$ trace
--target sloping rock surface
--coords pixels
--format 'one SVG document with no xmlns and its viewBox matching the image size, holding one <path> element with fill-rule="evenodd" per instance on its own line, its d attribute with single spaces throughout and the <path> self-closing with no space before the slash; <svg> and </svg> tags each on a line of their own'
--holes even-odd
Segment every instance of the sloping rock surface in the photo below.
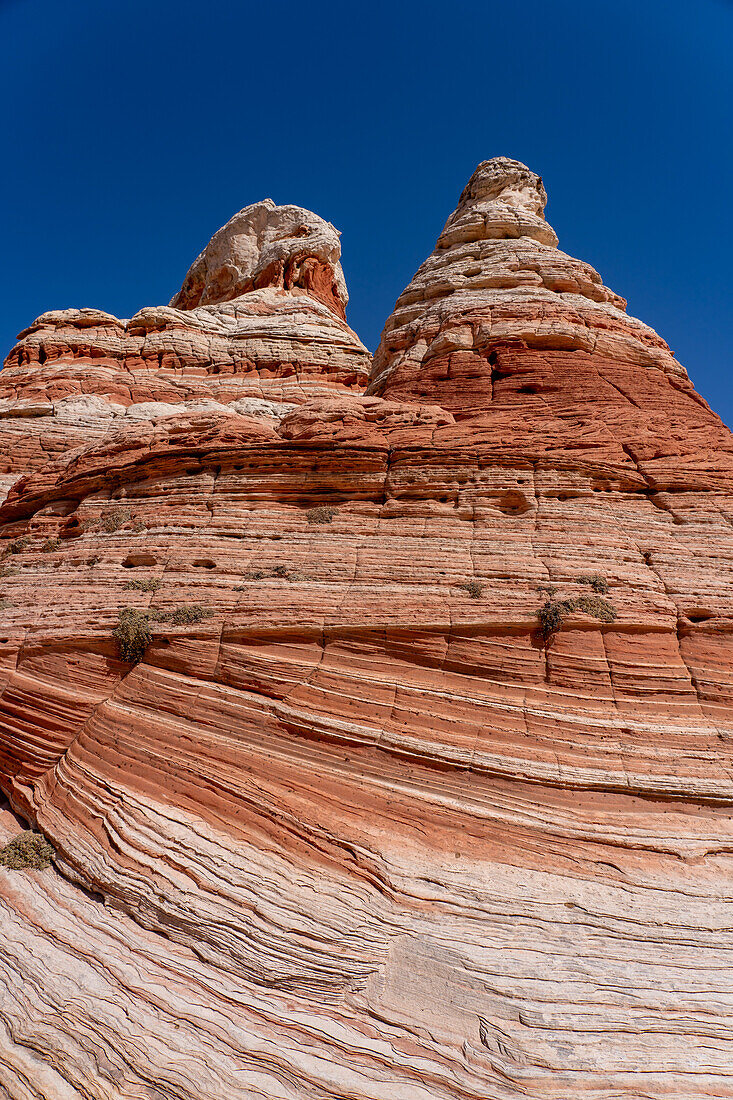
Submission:
<svg viewBox="0 0 733 1100">
<path fill-rule="evenodd" d="M 131 377 L 121 413 L 42 449 L 35 415 L 9 417 L 26 449 L 0 516 L 6 548 L 0 588 L 0 783 L 10 803 L 0 814 L 0 841 L 18 829 L 11 807 L 42 830 L 58 852 L 53 871 L 0 871 L 0 1085 L 15 1098 L 342 1100 L 693 1100 L 733 1097 L 733 819 L 733 437 L 697 394 L 662 339 L 627 314 L 589 266 L 558 253 L 538 176 L 501 157 L 479 166 L 439 242 L 388 320 L 366 397 L 360 392 L 367 354 L 331 306 L 276 268 L 273 286 L 249 288 L 257 264 L 238 251 L 233 299 L 188 305 L 214 283 L 223 245 L 204 250 L 184 285 L 185 301 L 155 313 L 160 329 L 79 314 L 32 329 L 10 358 L 16 403 L 62 402 L 49 349 L 57 338 L 108 342 L 110 371 Z M 122 661 L 113 631 L 136 611 L 150 638 L 138 663 Z M 236 338 L 215 331 L 269 321 L 241 359 Z M 166 401 L 178 383 L 183 396 L 163 415 L 134 415 L 135 404 Z M 88 355 L 92 396 L 108 404 L 118 392 L 99 389 L 98 357 Z M 130 349 L 154 335 L 164 341 L 163 361 Z M 555 629 L 542 633 L 539 610 L 560 605 Z M 277 416 L 242 401 L 281 402 Z M 307 313 L 295 337 L 293 310 Z"/>
</svg>

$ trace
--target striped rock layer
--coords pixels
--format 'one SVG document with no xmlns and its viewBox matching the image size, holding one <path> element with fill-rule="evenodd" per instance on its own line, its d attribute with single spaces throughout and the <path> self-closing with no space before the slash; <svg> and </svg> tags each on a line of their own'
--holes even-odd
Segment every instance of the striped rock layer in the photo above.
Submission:
<svg viewBox="0 0 733 1100">
<path fill-rule="evenodd" d="M 235 413 L 276 421 L 298 404 L 321 396 L 363 391 L 372 357 L 344 320 L 348 296 L 341 266 L 338 231 L 313 213 L 294 206 L 278 207 L 269 199 L 242 210 L 218 232 L 192 266 L 181 289 L 169 306 L 145 307 L 128 321 L 94 309 L 70 309 L 46 312 L 19 335 L 19 341 L 6 360 L 0 381 L 0 489 L 6 491 L 19 475 L 69 450 L 109 436 L 131 422 L 152 421 L 187 412 Z"/>
<path fill-rule="evenodd" d="M 25 335 L 2 376 L 17 405 L 9 418 L 24 469 L 0 509 L 5 546 L 0 609 L 0 840 L 17 832 L 16 812 L 53 842 L 57 861 L 49 871 L 0 871 L 0 1086 L 12 1100 L 347 1100 L 693 1100 L 733 1097 L 733 437 L 697 394 L 669 350 L 586 265 L 558 253 L 539 178 L 502 157 L 479 166 L 438 243 L 389 318 L 365 395 L 363 348 L 301 274 L 304 258 L 275 269 L 276 286 L 248 287 L 260 261 L 238 246 L 223 301 L 154 311 L 161 327 L 55 314 Z M 67 432 L 57 412 L 46 435 L 17 411 L 42 397 L 58 408 L 84 377 L 91 396 L 127 411 Z M 149 613 L 150 642 L 138 664 L 122 661 L 112 632 L 128 608 Z M 219 283 L 220 245 L 187 281 L 196 295 Z M 545 602 L 567 601 L 556 630 L 543 637 L 537 612 Z M 131 416 L 134 405 L 166 401 L 178 385 L 183 407 Z M 260 324 L 265 317 L 268 337 L 211 334 Z M 105 355 L 73 354 L 82 335 Z M 265 416 L 252 400 L 289 405 Z"/>
</svg>

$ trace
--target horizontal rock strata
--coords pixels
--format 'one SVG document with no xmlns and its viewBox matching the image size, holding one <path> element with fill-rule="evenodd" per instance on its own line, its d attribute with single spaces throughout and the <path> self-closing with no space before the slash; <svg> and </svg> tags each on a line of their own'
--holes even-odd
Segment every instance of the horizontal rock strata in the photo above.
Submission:
<svg viewBox="0 0 733 1100">
<path fill-rule="evenodd" d="M 121 418 L 154 420 L 190 410 L 230 411 L 267 419 L 279 419 L 296 404 L 331 393 L 364 389 L 370 366 L 370 355 L 344 320 L 348 297 L 341 268 L 338 234 L 329 223 L 298 207 L 278 207 L 269 200 L 243 210 L 219 232 L 191 268 L 182 289 L 169 306 L 145 307 L 127 322 L 95 309 L 70 309 L 45 313 L 21 334 L 0 376 L 0 488 L 8 488 L 18 475 L 62 453 L 118 430 Z M 227 282 L 226 272 L 237 272 L 236 283 Z"/>
<path fill-rule="evenodd" d="M 15 811 L 42 830 L 57 851 L 54 870 L 0 871 L 0 1083 L 9 1097 L 266 1100 L 324 1097 L 355 1100 L 609 1100 L 733 1098 L 731 897 L 733 686 L 733 439 L 658 338 L 628 317 L 587 266 L 556 258 L 575 290 L 492 288 L 497 253 L 478 252 L 474 308 L 495 320 L 495 293 L 515 312 L 511 339 L 449 352 L 440 370 L 423 352 L 438 306 L 465 323 L 461 292 L 416 298 L 389 319 L 366 397 L 358 379 L 314 367 L 300 394 L 263 388 L 256 398 L 290 406 L 269 417 L 233 398 L 217 409 L 188 398 L 163 416 L 124 414 L 77 446 L 28 465 L 0 509 L 6 551 L 0 579 L 0 784 Z M 504 158 L 480 166 L 443 236 L 447 253 L 478 232 L 520 271 L 527 248 L 558 255 L 537 176 Z M 586 323 L 568 324 L 565 339 L 612 319 L 604 346 L 538 347 L 520 303 L 544 294 L 587 301 Z M 279 285 L 172 315 L 239 308 L 261 293 L 340 319 L 319 300 Z M 134 611 L 151 636 L 139 663 L 122 661 L 113 631 Z M 8 805 L 0 814 L 0 843 L 20 828 Z M 539 612 L 562 603 L 556 628 L 543 636 Z M 210 287 L 215 263 L 196 264 L 195 287 Z M 37 399 L 19 383 L 17 401 Z"/>
<path fill-rule="evenodd" d="M 399 299 L 385 327 L 374 361 L 370 393 L 418 400 L 439 389 L 442 405 L 468 416 L 492 404 L 494 383 L 504 375 L 502 359 L 524 351 L 524 373 L 531 374 L 533 366 L 542 374 L 548 361 L 558 383 L 577 369 L 588 371 L 612 365 L 615 370 L 634 370 L 640 366 L 651 367 L 685 382 L 686 374 L 656 332 L 625 313 L 626 301 L 603 285 L 600 276 L 587 264 L 557 251 L 557 235 L 545 221 L 543 212 L 547 198 L 541 179 L 518 162 L 501 157 L 478 165 L 434 249 Z"/>
</svg>

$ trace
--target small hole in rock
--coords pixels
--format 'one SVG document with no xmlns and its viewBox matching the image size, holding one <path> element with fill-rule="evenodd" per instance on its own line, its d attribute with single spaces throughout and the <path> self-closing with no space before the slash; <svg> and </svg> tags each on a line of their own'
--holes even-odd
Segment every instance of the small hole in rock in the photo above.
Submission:
<svg viewBox="0 0 733 1100">
<path fill-rule="evenodd" d="M 139 566 L 152 566 L 157 564 L 156 559 L 153 555 L 142 553 L 130 553 L 122 564 L 124 568 L 135 568 Z"/>
<path fill-rule="evenodd" d="M 507 490 L 501 497 L 498 503 L 499 508 L 504 514 L 515 515 L 523 514 L 529 510 L 531 506 L 524 494 L 515 490 Z"/>
<path fill-rule="evenodd" d="M 686 616 L 690 622 L 695 623 L 703 622 L 713 618 L 713 613 L 706 609 L 695 608 L 687 611 Z"/>
</svg>

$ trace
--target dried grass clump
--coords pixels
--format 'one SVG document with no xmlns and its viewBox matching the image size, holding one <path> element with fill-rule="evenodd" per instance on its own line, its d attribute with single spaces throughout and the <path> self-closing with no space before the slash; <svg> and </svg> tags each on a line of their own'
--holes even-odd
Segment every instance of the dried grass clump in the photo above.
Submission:
<svg viewBox="0 0 733 1100">
<path fill-rule="evenodd" d="M 108 533 L 114 533 L 120 529 L 132 519 L 132 513 L 130 508 L 118 507 L 104 514 L 97 525 L 98 529 Z"/>
<path fill-rule="evenodd" d="M 152 577 L 146 578 L 135 578 L 125 583 L 125 588 L 131 590 L 137 590 L 143 592 L 155 592 L 160 586 L 160 580 Z"/>
<path fill-rule="evenodd" d="M 608 583 L 604 577 L 598 574 L 580 576 L 578 579 L 580 583 L 590 586 L 593 590 L 601 595 L 607 595 L 609 588 Z"/>
<path fill-rule="evenodd" d="M 318 506 L 309 509 L 306 513 L 307 520 L 310 525 L 323 524 L 330 524 L 337 512 L 336 507 L 324 506 Z"/>
<path fill-rule="evenodd" d="M 50 537 L 41 545 L 40 550 L 45 553 L 58 551 L 61 546 L 61 540 L 57 537 Z"/>
<path fill-rule="evenodd" d="M 27 550 L 33 541 L 32 535 L 24 535 L 10 542 L 6 547 L 3 553 L 3 556 L 10 555 L 17 555 Z"/>
<path fill-rule="evenodd" d="M 281 578 L 293 582 L 309 580 L 309 576 L 299 571 L 289 569 L 284 565 L 280 564 L 275 566 L 249 570 L 243 574 L 243 581 L 257 581 L 265 579 L 274 579 Z M 235 591 L 242 591 L 246 589 L 246 583 L 236 587 Z"/>
<path fill-rule="evenodd" d="M 617 616 L 617 612 L 613 605 L 603 598 L 599 596 L 582 596 L 576 598 L 572 601 L 573 605 L 572 610 L 580 611 L 593 616 L 598 619 L 605 622 L 612 622 L 616 620 Z"/>
<path fill-rule="evenodd" d="M 592 616 L 602 621 L 611 622 L 617 618 L 617 611 L 608 601 L 597 595 L 592 596 L 588 595 L 560 600 L 547 599 L 537 613 L 545 642 L 556 632 L 560 629 L 567 614 L 576 610 Z"/>
<path fill-rule="evenodd" d="M 548 598 L 537 613 L 540 623 L 541 631 L 546 642 L 560 627 L 567 609 L 564 601 L 554 601 Z"/>
<path fill-rule="evenodd" d="M 118 623 L 113 632 L 121 659 L 129 664 L 137 664 L 143 659 L 147 647 L 152 640 L 152 633 L 150 629 L 150 618 L 147 612 L 134 608 L 124 608 L 119 611 Z"/>
<path fill-rule="evenodd" d="M 470 598 L 475 599 L 480 599 L 482 595 L 484 586 L 480 582 L 473 578 L 472 580 L 459 584 L 458 587 L 466 591 Z"/>
<path fill-rule="evenodd" d="M 288 569 L 283 565 L 278 565 L 273 567 L 256 569 L 247 571 L 243 575 L 243 580 L 259 580 L 279 577 L 288 578 Z"/>
<path fill-rule="evenodd" d="M 44 869 L 50 865 L 55 855 L 54 849 L 43 836 L 27 829 L 0 848 L 0 865 L 16 870 L 31 868 Z"/>
<path fill-rule="evenodd" d="M 179 606 L 162 617 L 162 620 L 170 621 L 173 625 L 184 625 L 197 623 L 206 618 L 210 617 L 212 613 L 211 609 L 198 605 Z"/>
</svg>

